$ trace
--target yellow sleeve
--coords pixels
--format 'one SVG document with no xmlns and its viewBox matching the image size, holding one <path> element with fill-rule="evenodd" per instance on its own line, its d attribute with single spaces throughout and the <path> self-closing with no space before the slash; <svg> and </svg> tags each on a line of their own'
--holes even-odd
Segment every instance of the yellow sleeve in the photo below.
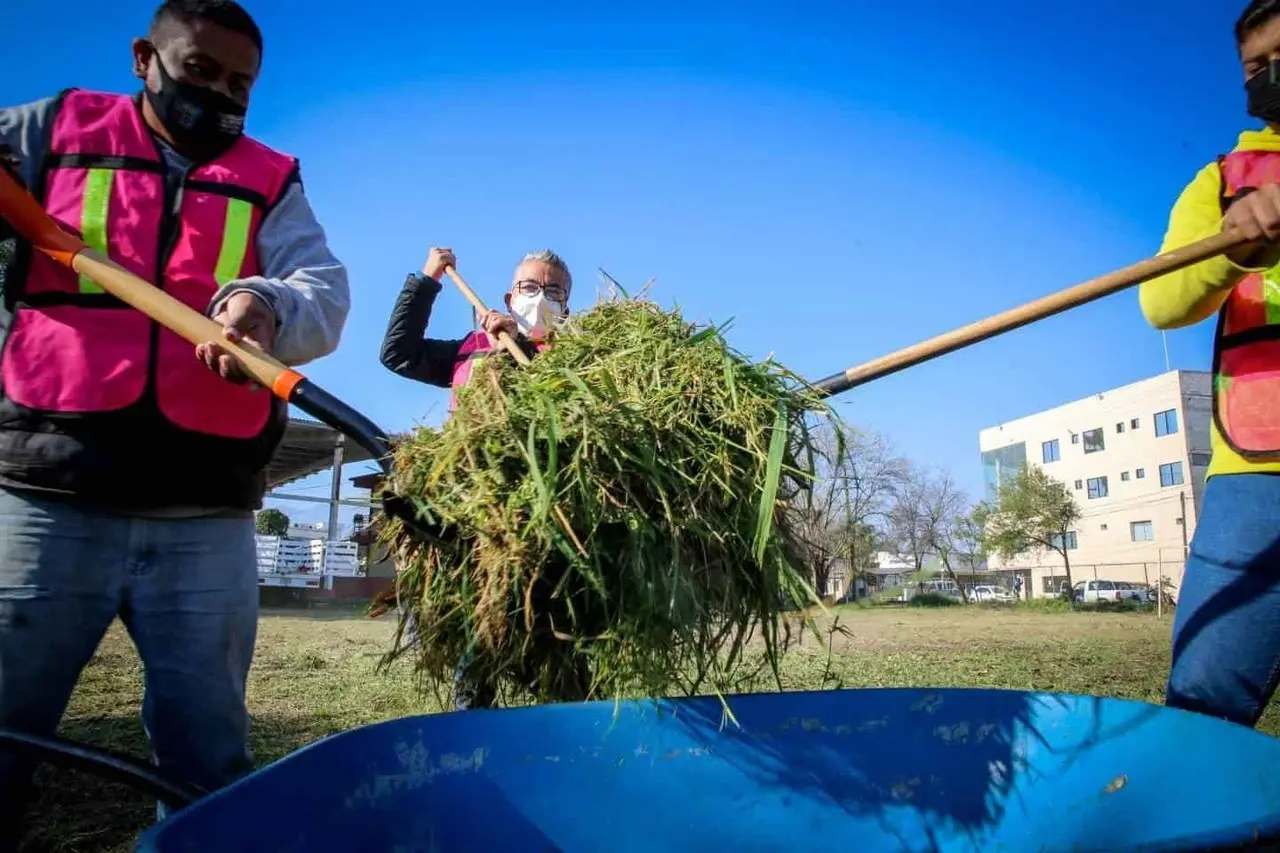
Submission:
<svg viewBox="0 0 1280 853">
<path fill-rule="evenodd" d="M 1236 283 L 1250 271 L 1235 264 L 1223 255 L 1202 262 L 1142 283 L 1139 287 L 1139 299 L 1142 311 L 1149 324 L 1158 329 L 1173 329 L 1194 325 L 1216 314 Z M 1223 217 L 1220 204 L 1221 176 L 1218 164 L 1214 162 L 1204 167 L 1185 188 L 1173 206 L 1160 252 L 1164 253 L 1221 232 Z"/>
</svg>

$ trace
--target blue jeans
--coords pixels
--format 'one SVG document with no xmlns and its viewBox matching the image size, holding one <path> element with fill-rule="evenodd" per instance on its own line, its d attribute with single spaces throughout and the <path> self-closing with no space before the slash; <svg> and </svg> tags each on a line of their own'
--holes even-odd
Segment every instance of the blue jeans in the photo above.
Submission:
<svg viewBox="0 0 1280 853">
<path fill-rule="evenodd" d="M 254 526 L 250 518 L 151 519 L 115 515 L 62 502 L 39 499 L 0 489 L 0 725 L 39 735 L 55 733 L 79 677 L 113 620 L 119 616 L 138 650 L 144 669 L 143 721 L 157 766 L 164 772 L 211 790 L 226 785 L 252 769 L 244 691 L 256 639 L 258 599 Z M 31 763 L 0 753 L 0 802 L 8 808 L 28 795 Z M 16 830 L 17 820 L 0 820 L 0 836 Z"/>
<path fill-rule="evenodd" d="M 1256 725 L 1280 681 L 1280 474 L 1218 475 L 1208 480 L 1178 599 L 1173 631 L 1173 658 L 1165 704 L 1227 719 L 1248 726 Z"/>
</svg>

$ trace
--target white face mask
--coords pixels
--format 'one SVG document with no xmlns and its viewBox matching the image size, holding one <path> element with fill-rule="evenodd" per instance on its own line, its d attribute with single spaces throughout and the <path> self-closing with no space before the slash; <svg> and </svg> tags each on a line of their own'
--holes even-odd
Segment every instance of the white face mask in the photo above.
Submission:
<svg viewBox="0 0 1280 853">
<path fill-rule="evenodd" d="M 535 295 L 516 294 L 512 296 L 510 305 L 511 313 L 521 331 L 530 339 L 537 340 L 544 338 L 558 324 L 565 314 L 565 310 L 563 306 L 546 298 L 544 293 L 540 292 Z"/>
</svg>

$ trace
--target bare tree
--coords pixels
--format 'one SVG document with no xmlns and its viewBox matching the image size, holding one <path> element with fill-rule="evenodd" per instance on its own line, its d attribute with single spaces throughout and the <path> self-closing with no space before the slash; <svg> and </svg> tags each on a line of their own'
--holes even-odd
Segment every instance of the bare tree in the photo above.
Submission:
<svg viewBox="0 0 1280 853">
<path fill-rule="evenodd" d="M 966 498 L 956 485 L 951 475 L 944 471 L 922 472 L 922 495 L 920 529 L 927 551 L 937 556 L 944 573 L 956 586 L 964 600 L 968 601 L 968 593 L 960 583 L 955 570 L 960 551 L 957 541 L 957 520 L 965 510 Z"/>
<path fill-rule="evenodd" d="M 923 580 L 920 576 L 926 557 L 937 556 L 945 575 L 955 582 L 966 601 L 967 595 L 956 574 L 956 567 L 964 565 L 961 521 L 968 501 L 948 472 L 913 467 L 897 491 L 895 501 L 890 513 L 890 530 L 902 556 L 911 561 L 919 579 L 918 588 L 923 590 Z"/>
<path fill-rule="evenodd" d="M 811 488 L 795 497 L 792 502 L 792 511 L 795 528 L 799 534 L 817 594 L 823 595 L 828 586 L 832 570 L 840 557 L 843 544 L 843 529 L 845 524 L 842 467 L 846 444 L 842 435 L 832 430 L 824 430 L 815 440 L 814 481 Z"/>
<path fill-rule="evenodd" d="M 923 579 L 921 575 L 925 559 L 930 555 L 932 534 L 929 528 L 930 478 L 928 471 L 910 466 L 895 491 L 893 502 L 888 512 L 888 532 L 900 556 L 909 561 L 916 576 L 919 590 L 923 591 Z"/>
<path fill-rule="evenodd" d="M 887 440 L 877 432 L 859 430 L 851 433 L 848 438 L 844 473 L 846 484 L 844 489 L 848 564 L 855 583 L 858 576 L 872 568 L 876 543 L 881 537 L 876 533 L 877 529 L 888 525 L 889 515 L 895 496 L 906 480 L 910 469 L 906 459 L 896 454 Z"/>
<path fill-rule="evenodd" d="M 849 565 L 850 583 L 856 583 L 857 576 L 874 552 L 875 535 L 868 535 L 877 521 L 884 517 L 908 464 L 892 452 L 887 441 L 876 433 L 850 428 L 840 434 L 828 428 L 817 437 L 818 456 L 815 462 L 816 482 L 808 495 L 799 496 L 795 511 L 816 588 L 820 591 L 827 588 L 832 571 L 842 561 Z"/>
</svg>

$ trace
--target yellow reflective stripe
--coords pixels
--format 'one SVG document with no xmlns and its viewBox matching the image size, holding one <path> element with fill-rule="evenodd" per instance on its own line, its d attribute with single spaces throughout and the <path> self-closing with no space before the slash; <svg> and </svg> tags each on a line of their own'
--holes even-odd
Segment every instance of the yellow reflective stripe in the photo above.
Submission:
<svg viewBox="0 0 1280 853">
<path fill-rule="evenodd" d="M 233 198 L 228 200 L 228 204 L 221 247 L 215 269 L 215 279 L 219 288 L 240 277 L 240 273 L 248 247 L 253 208 L 250 202 Z"/>
<path fill-rule="evenodd" d="M 104 255 L 108 254 L 107 226 L 111 193 L 115 171 L 111 169 L 92 168 L 87 171 L 82 201 L 81 228 L 82 239 L 87 246 Z M 103 293 L 102 287 L 82 274 L 79 278 L 79 293 Z"/>
</svg>

